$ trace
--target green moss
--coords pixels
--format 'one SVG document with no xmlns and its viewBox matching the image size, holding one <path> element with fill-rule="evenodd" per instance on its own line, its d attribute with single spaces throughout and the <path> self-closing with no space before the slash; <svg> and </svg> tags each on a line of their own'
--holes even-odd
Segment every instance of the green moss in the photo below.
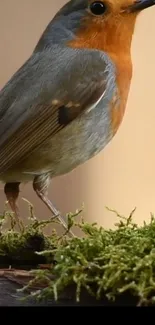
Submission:
<svg viewBox="0 0 155 325">
<path fill-rule="evenodd" d="M 44 255 L 46 262 L 51 263 L 51 269 L 42 270 L 38 269 L 32 271 L 34 278 L 21 291 L 31 290 L 30 295 L 34 296 L 38 299 L 54 298 L 56 300 L 60 299 L 62 293 L 69 287 L 73 285 L 75 288 L 75 299 L 80 302 L 82 290 L 85 289 L 91 295 L 98 299 L 105 297 L 112 302 L 125 293 L 130 293 L 131 297 L 136 297 L 137 301 L 137 305 L 146 305 L 155 304 L 155 219 L 152 215 L 150 222 L 140 227 L 133 222 L 133 211 L 128 218 L 119 215 L 115 210 L 119 221 L 114 230 L 107 230 L 94 224 L 85 223 L 82 219 L 78 224 L 74 219 L 81 211 L 74 214 L 68 214 L 69 227 L 75 226 L 81 229 L 84 235 L 80 238 L 76 237 L 70 238 L 67 233 L 60 237 L 56 232 L 48 237 L 43 235 L 41 228 L 48 222 L 39 223 L 36 219 L 32 219 L 30 224 L 21 234 L 17 233 L 12 230 L 4 232 L 0 239 L 0 249 L 6 253 L 5 244 L 9 250 L 10 254 L 15 254 L 20 245 L 24 245 L 28 235 L 40 234 L 45 237 L 46 245 L 35 254 L 40 257 Z M 46 286 L 36 292 L 33 288 L 36 283 L 41 287 L 42 283 L 46 283 Z"/>
<path fill-rule="evenodd" d="M 115 230 L 106 230 L 102 227 L 98 228 L 96 224 L 89 224 L 82 221 L 76 226 L 80 227 L 85 235 L 81 238 L 68 238 L 64 237 L 60 240 L 57 236 L 57 246 L 55 250 L 47 250 L 38 254 L 47 256 L 54 254 L 55 265 L 49 270 L 42 271 L 38 270 L 34 271 L 34 280 L 29 283 L 29 287 L 36 282 L 46 281 L 47 285 L 45 289 L 31 293 L 38 298 L 50 298 L 54 297 L 57 300 L 66 288 L 72 285 L 76 287 L 75 293 L 77 302 L 80 300 L 80 294 L 84 288 L 97 299 L 101 299 L 106 296 L 107 300 L 114 300 L 126 292 L 133 296 L 137 297 L 137 305 L 144 305 L 154 304 L 155 300 L 155 220 L 153 215 L 149 224 L 144 224 L 141 228 L 132 222 L 133 211 L 130 216 L 126 218 L 117 214 L 120 220 Z M 50 279 L 52 274 L 55 279 Z"/>
<path fill-rule="evenodd" d="M 33 211 L 33 207 L 29 204 L 30 213 L 28 225 L 24 226 L 24 225 L 20 220 L 16 220 L 12 213 L 5 212 L 4 215 L 0 216 L 0 263 L 1 267 L 9 265 L 22 266 L 23 263 L 29 266 L 34 266 L 40 263 L 46 262 L 46 257 L 40 258 L 36 253 L 36 251 L 41 251 L 46 249 L 50 249 L 54 248 L 52 239 L 44 235 L 43 230 L 45 226 L 52 222 L 51 220 L 39 222 L 35 217 Z M 5 223 L 9 220 L 10 222 L 10 228 L 6 230 L 4 229 Z M 17 232 L 17 228 L 21 230 Z"/>
</svg>

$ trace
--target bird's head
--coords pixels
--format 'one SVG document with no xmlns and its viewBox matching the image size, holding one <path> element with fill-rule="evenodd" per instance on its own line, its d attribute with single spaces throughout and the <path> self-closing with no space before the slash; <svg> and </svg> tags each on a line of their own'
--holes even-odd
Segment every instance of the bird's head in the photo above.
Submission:
<svg viewBox="0 0 155 325">
<path fill-rule="evenodd" d="M 86 47 L 99 48 L 105 50 L 113 50 L 113 48 L 125 49 L 126 47 L 130 48 L 132 36 L 133 35 L 136 19 L 139 13 L 145 9 L 154 5 L 155 5 L 155 0 L 83 0 L 71 0 L 58 12 L 54 19 L 62 25 L 72 33 L 68 34 L 73 37 L 73 41 L 76 46 L 81 47 Z"/>
</svg>

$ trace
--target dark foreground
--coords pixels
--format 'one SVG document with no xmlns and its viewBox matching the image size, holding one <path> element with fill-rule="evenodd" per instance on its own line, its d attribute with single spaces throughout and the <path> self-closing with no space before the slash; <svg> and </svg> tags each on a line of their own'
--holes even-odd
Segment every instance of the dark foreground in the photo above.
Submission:
<svg viewBox="0 0 155 325">
<path fill-rule="evenodd" d="M 63 297 L 57 302 L 50 300 L 43 302 L 38 303 L 33 299 L 32 298 L 24 301 L 19 300 L 25 296 L 27 295 L 22 292 L 17 292 L 16 290 L 23 287 L 21 285 L 3 277 L 0 277 L 0 306 L 55 306 L 108 306 L 136 306 L 137 304 L 137 299 L 133 297 L 129 296 L 123 296 L 118 299 L 113 303 L 108 302 L 106 298 L 101 301 L 97 301 L 92 297 L 90 297 L 88 293 L 84 292 L 82 294 L 80 303 L 76 303 L 74 298 L 73 300 L 74 293 L 73 289 L 68 291 L 64 293 Z"/>
</svg>

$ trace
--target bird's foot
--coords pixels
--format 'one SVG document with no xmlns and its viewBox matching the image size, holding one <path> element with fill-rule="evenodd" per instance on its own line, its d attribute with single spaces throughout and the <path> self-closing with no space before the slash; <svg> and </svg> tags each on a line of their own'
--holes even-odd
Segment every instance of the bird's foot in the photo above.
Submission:
<svg viewBox="0 0 155 325">
<path fill-rule="evenodd" d="M 60 222 L 66 231 L 67 234 L 68 232 L 71 236 L 75 237 L 75 235 L 73 233 L 68 227 L 65 221 L 58 210 L 55 207 L 49 199 L 47 195 L 47 192 L 50 180 L 50 176 L 48 172 L 47 174 L 39 175 L 34 178 L 33 184 L 33 188 L 37 195 L 48 208 L 54 215 L 53 218 L 57 218 Z"/>
<path fill-rule="evenodd" d="M 49 200 L 47 196 L 38 190 L 36 190 L 36 193 L 38 196 L 45 204 L 52 213 L 53 215 L 54 213 L 53 219 L 56 219 L 57 218 L 62 225 L 66 231 L 67 232 L 73 237 L 75 237 L 74 233 L 70 230 L 68 230 L 68 227 L 66 223 L 60 213 L 55 207 L 51 201 Z"/>
<path fill-rule="evenodd" d="M 23 222 L 22 221 L 20 217 L 19 209 L 18 207 L 12 198 L 8 198 L 10 199 L 6 202 L 10 205 L 10 207 L 13 213 L 15 218 L 15 222 L 21 232 L 23 232 L 24 228 Z"/>
<path fill-rule="evenodd" d="M 22 231 L 24 230 L 24 226 L 20 217 L 19 209 L 16 202 L 18 198 L 19 192 L 19 187 L 20 183 L 16 183 L 18 182 L 14 183 L 6 183 L 4 189 L 5 194 L 6 194 L 7 201 L 9 204 L 13 213 L 14 213 L 15 217 L 16 223 L 18 226 L 20 231 Z"/>
</svg>

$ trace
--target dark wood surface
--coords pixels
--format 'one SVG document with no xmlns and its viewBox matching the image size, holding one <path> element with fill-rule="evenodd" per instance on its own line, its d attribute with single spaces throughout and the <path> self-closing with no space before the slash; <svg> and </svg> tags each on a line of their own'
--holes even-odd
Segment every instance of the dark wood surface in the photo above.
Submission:
<svg viewBox="0 0 155 325">
<path fill-rule="evenodd" d="M 50 307 L 59 306 L 136 306 L 136 301 L 138 300 L 133 297 L 125 296 L 124 296 L 118 299 L 115 303 L 111 303 L 104 299 L 101 301 L 97 301 L 92 297 L 89 296 L 88 293 L 84 292 L 83 293 L 81 297 L 81 301 L 80 303 L 76 303 L 74 298 L 75 294 L 72 290 L 66 291 L 60 300 L 57 302 L 50 300 L 43 302 L 38 303 L 33 299 L 32 298 L 27 300 L 21 301 L 20 299 L 26 296 L 27 295 L 22 292 L 17 292 L 17 289 L 22 287 L 22 285 L 17 283 L 2 276 L 2 278 L 0 275 L 0 307 L 5 306 L 52 306 Z"/>
<path fill-rule="evenodd" d="M 26 296 L 24 295 L 27 295 L 21 292 L 17 292 L 17 289 L 23 287 L 19 284 L 18 284 L 11 280 L 7 279 L 3 277 L 0 277 L 0 306 L 28 306 L 77 306 L 92 305 L 96 304 L 93 299 L 87 296 L 87 298 L 83 300 L 79 304 L 74 301 L 69 294 L 65 293 L 65 298 L 61 298 L 60 302 L 56 302 L 51 300 L 44 302 L 37 303 L 34 299 L 30 299 L 22 301 L 20 299 Z M 101 302 L 100 305 L 104 305 Z"/>
<path fill-rule="evenodd" d="M 68 287 L 65 291 L 61 293 L 61 297 L 59 296 L 59 301 L 50 300 L 38 302 L 34 298 L 20 299 L 28 296 L 29 292 L 23 293 L 25 292 L 18 292 L 17 289 L 19 289 L 26 285 L 33 277 L 29 270 L 25 267 L 21 269 L 17 268 L 11 268 L 5 267 L 0 269 L 0 306 L 61 306 L 137 306 L 138 302 L 138 298 L 128 293 L 123 294 L 118 297 L 114 302 L 108 300 L 105 295 L 102 298 L 102 300 L 96 300 L 94 296 L 93 298 L 84 288 L 81 292 L 80 298 L 80 302 L 78 304 L 75 299 L 76 287 L 75 285 Z M 49 268 L 48 264 L 44 265 L 40 265 L 40 268 Z M 39 283 L 39 287 L 33 288 L 33 291 L 41 288 Z M 42 288 L 45 287 L 47 285 L 42 283 Z"/>
</svg>

